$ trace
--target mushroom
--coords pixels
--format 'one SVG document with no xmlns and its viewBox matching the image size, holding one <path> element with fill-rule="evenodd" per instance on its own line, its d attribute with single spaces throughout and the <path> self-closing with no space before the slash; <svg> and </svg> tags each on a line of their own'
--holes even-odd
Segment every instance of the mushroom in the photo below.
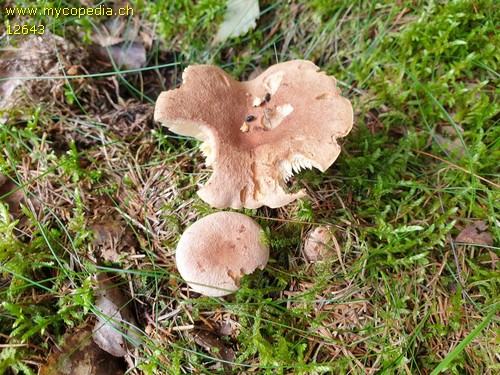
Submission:
<svg viewBox="0 0 500 375">
<path fill-rule="evenodd" d="M 302 169 L 315 167 L 323 172 L 333 164 L 341 151 L 337 139 L 348 134 L 353 124 L 353 113 L 351 103 L 341 96 L 334 77 L 327 75 L 310 61 L 296 60 L 274 65 L 251 81 L 238 82 L 218 67 L 207 65 L 188 66 L 183 73 L 183 83 L 180 88 L 161 93 L 156 104 L 154 118 L 175 133 L 194 137 L 203 142 L 201 149 L 206 158 L 206 164 L 213 167 L 213 173 L 207 182 L 198 192 L 199 196 L 211 206 L 219 208 L 257 208 L 264 205 L 274 208 L 283 206 L 305 195 L 305 191 L 290 193 L 285 192 L 285 183 Z"/>
<path fill-rule="evenodd" d="M 176 261 L 177 267 L 182 277 L 194 291 L 204 295 L 216 297 L 230 294 L 240 288 L 239 282 L 240 278 L 255 271 L 256 268 L 264 269 L 269 257 L 269 246 L 262 241 L 261 234 L 262 229 L 254 220 L 242 214 L 233 212 L 219 212 L 207 216 L 195 222 L 182 235 L 176 250 Z"/>
<path fill-rule="evenodd" d="M 331 244 L 334 239 L 327 227 L 320 226 L 310 233 L 307 237 L 304 244 L 303 252 L 306 259 L 311 262 L 320 261 L 330 257 L 333 255 Z"/>
</svg>

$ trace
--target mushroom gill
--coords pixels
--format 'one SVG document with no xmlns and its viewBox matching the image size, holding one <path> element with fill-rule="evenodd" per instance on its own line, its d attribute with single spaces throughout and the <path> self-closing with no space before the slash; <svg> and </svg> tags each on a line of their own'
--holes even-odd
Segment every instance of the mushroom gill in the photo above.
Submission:
<svg viewBox="0 0 500 375">
<path fill-rule="evenodd" d="M 201 148 L 207 164 L 213 168 L 213 173 L 197 194 L 205 201 L 216 208 L 257 208 L 264 205 L 274 208 L 282 206 L 305 195 L 304 191 L 289 194 L 282 185 L 302 169 L 315 167 L 323 172 L 338 158 L 341 148 L 336 140 L 349 134 L 353 124 L 353 113 L 351 103 L 341 95 L 334 77 L 327 75 L 310 61 L 296 60 L 274 65 L 251 81 L 238 82 L 218 67 L 207 65 L 190 66 L 183 73 L 184 81 L 180 88 L 161 93 L 157 101 L 154 117 L 173 132 L 194 137 L 204 142 Z"/>
</svg>

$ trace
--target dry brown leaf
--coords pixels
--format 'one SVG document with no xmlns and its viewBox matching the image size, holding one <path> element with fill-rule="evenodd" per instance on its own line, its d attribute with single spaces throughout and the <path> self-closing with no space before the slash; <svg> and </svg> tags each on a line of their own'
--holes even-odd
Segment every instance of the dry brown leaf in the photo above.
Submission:
<svg viewBox="0 0 500 375">
<path fill-rule="evenodd" d="M 124 374 L 125 362 L 114 357 L 97 346 L 92 339 L 92 332 L 89 327 L 84 329 L 77 329 L 73 332 L 65 334 L 65 342 L 61 352 L 56 346 L 47 359 L 47 363 L 40 368 L 38 374 L 41 375 L 120 375 Z"/>
<path fill-rule="evenodd" d="M 21 205 L 27 205 L 27 201 L 22 188 L 8 177 L 4 175 L 0 175 L 0 202 L 8 205 L 10 214 L 14 219 L 18 219 L 22 216 L 22 212 Z M 37 210 L 40 208 L 40 204 L 38 200 L 34 199 L 30 199 L 30 203 L 33 209 Z M 24 220 L 21 220 L 20 226 L 24 225 Z"/>
<path fill-rule="evenodd" d="M 120 69 L 139 69 L 146 63 L 146 50 L 143 44 L 135 42 L 120 42 L 120 43 L 109 46 L 108 47 L 96 46 L 93 49 L 98 59 L 102 60 L 106 62 L 113 63 Z"/>
<path fill-rule="evenodd" d="M 97 58 L 106 62 L 115 64 L 118 68 L 129 69 L 138 69 L 146 64 L 146 50 L 142 38 L 142 34 L 138 32 L 139 26 L 134 22 L 129 22 L 123 17 L 110 19 L 104 24 L 100 28 L 92 37 L 96 44 L 93 46 L 92 51 L 96 54 Z"/>
<path fill-rule="evenodd" d="M 227 370 L 231 369 L 231 364 L 225 362 L 232 362 L 235 357 L 235 353 L 233 349 L 222 341 L 218 335 L 211 331 L 207 330 L 198 329 L 194 331 L 194 341 L 208 352 L 210 353 L 219 359 L 223 360 L 222 365 Z"/>
<path fill-rule="evenodd" d="M 139 342 L 139 338 L 136 334 L 136 323 L 131 310 L 130 305 L 121 290 L 109 280 L 105 274 L 99 274 L 96 276 L 99 287 L 95 292 L 95 305 L 100 314 L 97 315 L 97 321 L 94 330 L 94 342 L 102 349 L 114 356 L 118 357 L 122 357 L 126 355 L 131 341 L 135 344 Z"/>
<path fill-rule="evenodd" d="M 59 58 L 67 48 L 71 48 L 67 42 L 62 38 L 47 31 L 41 36 L 36 36 L 22 37 L 16 40 L 16 47 L 6 46 L 0 50 L 0 76 L 2 79 L 0 82 L 0 111 L 7 110 L 14 108 L 19 107 L 18 99 L 24 95 L 26 91 L 30 91 L 29 87 L 35 81 L 21 78 L 56 75 L 60 73 L 60 67 Z M 0 117 L 0 124 L 5 123 L 9 115 L 7 111 Z M 35 100 L 32 96 L 29 100 Z M 54 48 L 55 43 L 58 47 Z"/>
<path fill-rule="evenodd" d="M 118 220 L 110 218 L 103 218 L 94 223 L 90 227 L 94 235 L 94 239 L 92 243 L 97 257 L 112 262 L 119 262 L 123 255 L 129 253 L 128 248 L 137 246 L 137 241 L 128 225 L 122 220 Z"/>
<path fill-rule="evenodd" d="M 28 49 L 32 43 L 29 39 L 19 43 L 19 48 L 7 47 L 0 52 L 0 77 L 3 79 L 0 82 L 0 110 L 8 110 L 15 101 L 14 93 L 23 84 L 23 80 L 16 77 L 24 77 L 32 75 L 35 69 L 37 54 L 34 49 Z M 5 123 L 7 119 L 3 118 L 0 118 L 0 123 Z M 24 64 L 18 64 L 19 60 L 24 62 Z"/>
<path fill-rule="evenodd" d="M 493 236 L 487 231 L 488 227 L 484 221 L 479 220 L 473 222 L 465 227 L 459 234 L 456 238 L 455 242 L 461 242 L 470 244 L 474 244 L 488 246 L 493 246 Z"/>
<path fill-rule="evenodd" d="M 0 201 L 8 205 L 10 214 L 15 218 L 17 218 L 21 212 L 21 204 L 25 204 L 24 195 L 22 191 L 17 184 L 10 179 L 4 175 L 0 175 Z"/>
</svg>

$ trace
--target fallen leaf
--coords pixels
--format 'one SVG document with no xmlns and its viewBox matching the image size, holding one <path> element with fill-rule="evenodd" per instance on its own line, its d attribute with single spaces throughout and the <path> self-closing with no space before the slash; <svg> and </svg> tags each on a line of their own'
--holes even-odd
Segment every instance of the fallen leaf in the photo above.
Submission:
<svg viewBox="0 0 500 375">
<path fill-rule="evenodd" d="M 16 47 L 10 46 L 6 46 L 0 49 L 0 97 L 0 124 L 5 123 L 10 115 L 9 110 L 14 108 L 19 108 L 19 99 L 26 96 L 26 91 L 30 91 L 34 81 L 25 78 L 31 77 L 35 77 L 56 75 L 60 74 L 60 70 L 58 61 L 60 56 L 66 52 L 70 45 L 62 38 L 52 34 L 47 30 L 43 35 L 19 36 L 16 40 Z M 38 100 L 31 92 L 30 101 Z"/>
<path fill-rule="evenodd" d="M 99 46 L 95 47 L 93 50 L 99 59 L 113 64 L 120 69 L 139 69 L 146 63 L 146 51 L 143 44 L 135 42 L 120 42 L 120 43 L 105 47 Z"/>
<path fill-rule="evenodd" d="M 10 179 L 3 175 L 0 175 L 0 201 L 8 205 L 10 214 L 15 218 L 17 218 L 21 212 L 21 204 L 25 204 L 24 195 L 22 191 L 17 184 Z"/>
<path fill-rule="evenodd" d="M 110 19 L 105 23 L 93 34 L 92 38 L 95 43 L 92 49 L 97 58 L 106 62 L 114 64 L 119 68 L 128 69 L 137 69 L 143 66 L 146 62 L 146 50 L 143 41 L 142 34 L 138 32 L 139 26 L 134 22 L 129 22 L 123 17 Z"/>
<path fill-rule="evenodd" d="M 484 221 L 479 220 L 473 222 L 465 227 L 459 234 L 454 241 L 470 244 L 474 244 L 488 246 L 490 247 L 493 246 L 493 236 L 487 231 L 488 227 Z"/>
<path fill-rule="evenodd" d="M 27 201 L 24 194 L 23 189 L 15 182 L 8 177 L 4 175 L 0 175 L 0 202 L 8 205 L 9 212 L 14 219 L 18 219 L 22 216 L 22 212 L 21 205 L 27 205 Z M 40 207 L 40 202 L 36 199 L 29 199 L 30 203 L 34 210 L 38 210 Z M 25 217 L 21 219 L 18 226 L 24 226 L 27 222 L 29 218 Z"/>
<path fill-rule="evenodd" d="M 94 329 L 94 342 L 102 349 L 116 357 L 122 357 L 126 355 L 130 346 L 137 346 L 140 341 L 137 334 L 136 323 L 127 299 L 119 288 L 111 282 L 105 274 L 97 274 L 97 279 L 98 289 L 95 290 L 95 304 L 96 308 L 99 312 Z"/>
<path fill-rule="evenodd" d="M 227 0 L 227 8 L 224 17 L 224 21 L 220 24 L 219 29 L 215 37 L 215 42 L 222 42 L 230 38 L 239 36 L 245 34 L 252 28 L 252 29 L 256 27 L 256 21 L 260 15 L 259 3 L 258 0 Z"/>
<path fill-rule="evenodd" d="M 16 91 L 19 92 L 18 88 L 23 87 L 24 81 L 18 77 L 25 77 L 33 75 L 36 68 L 38 56 L 35 49 L 29 48 L 33 45 L 32 38 L 19 42 L 19 48 L 5 47 L 0 53 L 0 76 L 2 79 L 0 82 L 0 110 L 7 110 L 11 108 L 16 99 Z M 8 118 L 0 118 L 0 124 L 5 123 Z M 24 64 L 18 64 L 21 60 Z"/>
<path fill-rule="evenodd" d="M 96 256 L 102 259 L 112 262 L 119 262 L 123 256 L 123 254 L 127 254 L 131 251 L 126 251 L 132 247 L 137 246 L 137 241 L 128 225 L 122 220 L 117 220 L 105 217 L 99 220 L 90 226 L 94 236 L 92 244 Z"/>
<path fill-rule="evenodd" d="M 223 360 L 222 365 L 226 370 L 230 370 L 232 366 L 231 364 L 225 362 L 233 362 L 235 357 L 235 353 L 233 349 L 222 341 L 219 335 L 209 330 L 200 329 L 196 329 L 193 333 L 195 342 L 217 358 Z"/>
<path fill-rule="evenodd" d="M 100 348 L 92 339 L 92 332 L 90 328 L 84 329 L 77 329 L 64 335 L 64 344 L 60 351 L 57 346 L 53 348 L 53 352 L 47 357 L 47 363 L 41 366 L 37 375 L 122 375 L 125 371 L 125 362 L 114 357 Z"/>
<path fill-rule="evenodd" d="M 110 18 L 98 27 L 90 38 L 96 43 L 103 47 L 106 47 L 117 44 L 121 42 L 128 41 L 142 43 L 142 36 L 139 31 L 140 25 L 135 19 L 131 21 L 128 19 L 121 17 L 116 17 L 114 18 Z"/>
</svg>

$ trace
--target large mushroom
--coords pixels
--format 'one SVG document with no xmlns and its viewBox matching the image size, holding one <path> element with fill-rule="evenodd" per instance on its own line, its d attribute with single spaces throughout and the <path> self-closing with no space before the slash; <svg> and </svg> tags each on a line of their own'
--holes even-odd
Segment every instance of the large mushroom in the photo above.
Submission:
<svg viewBox="0 0 500 375">
<path fill-rule="evenodd" d="M 204 142 L 200 148 L 206 157 L 206 164 L 212 166 L 213 173 L 208 181 L 198 192 L 199 196 L 213 207 L 222 208 L 257 208 L 264 205 L 274 208 L 282 206 L 305 195 L 304 191 L 288 194 L 283 187 L 293 174 L 304 168 L 315 168 L 324 171 L 333 164 L 341 151 L 336 139 L 348 135 L 353 125 L 353 113 L 351 103 L 341 96 L 334 77 L 325 75 L 313 62 L 298 60 L 274 65 L 249 82 L 238 82 L 218 67 L 207 65 L 190 66 L 183 72 L 183 83 L 180 88 L 161 93 L 156 104 L 154 118 L 175 133 L 193 137 Z"/>
<path fill-rule="evenodd" d="M 183 233 L 176 249 L 176 262 L 178 270 L 183 278 L 193 290 L 203 295 L 216 297 L 230 294 L 240 288 L 239 279 L 244 276 L 253 272 L 258 268 L 263 269 L 269 260 L 269 246 L 264 243 L 261 234 L 262 229 L 254 220 L 242 214 L 233 212 L 219 212 L 204 217 L 193 224 Z"/>
</svg>

